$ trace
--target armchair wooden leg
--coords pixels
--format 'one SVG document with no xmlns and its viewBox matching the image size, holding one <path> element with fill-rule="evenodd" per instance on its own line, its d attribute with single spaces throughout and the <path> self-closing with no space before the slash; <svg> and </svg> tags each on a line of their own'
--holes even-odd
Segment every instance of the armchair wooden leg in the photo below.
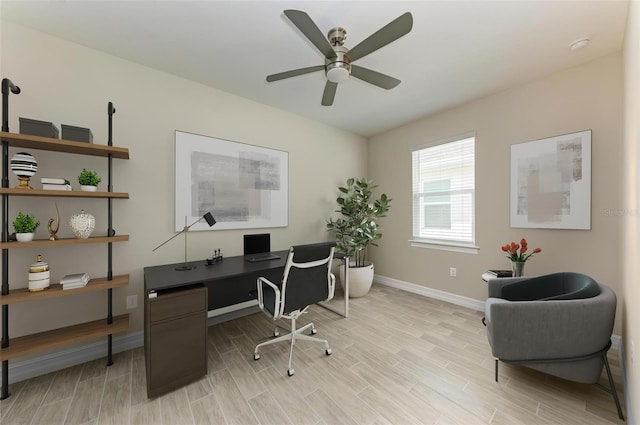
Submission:
<svg viewBox="0 0 640 425">
<path fill-rule="evenodd" d="M 495 359 L 495 382 L 498 382 L 498 364 L 499 360 L 497 359 Z"/>
</svg>

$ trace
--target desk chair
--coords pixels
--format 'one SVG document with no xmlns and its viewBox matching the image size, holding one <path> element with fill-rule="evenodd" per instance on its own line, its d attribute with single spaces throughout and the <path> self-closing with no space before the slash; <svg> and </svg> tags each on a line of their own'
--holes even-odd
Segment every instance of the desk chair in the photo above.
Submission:
<svg viewBox="0 0 640 425">
<path fill-rule="evenodd" d="M 260 358 L 259 349 L 266 345 L 283 341 L 290 340 L 289 363 L 287 372 L 290 377 L 295 373 L 292 364 L 293 349 L 297 340 L 306 340 L 325 344 L 325 354 L 330 356 L 331 350 L 327 340 L 317 338 L 303 334 L 307 329 L 311 328 L 311 334 L 315 336 L 317 332 L 313 323 L 308 324 L 299 329 L 296 328 L 296 320 L 307 311 L 310 305 L 322 301 L 327 301 L 334 297 L 335 277 L 331 272 L 331 266 L 336 242 L 330 242 L 296 246 L 292 246 L 289 251 L 281 284 L 276 284 L 263 277 L 259 277 L 257 281 L 258 300 L 260 309 L 274 320 L 283 318 L 291 321 L 291 332 L 280 337 L 277 327 L 273 334 L 275 338 L 259 344 L 254 349 L 254 361 Z"/>
</svg>

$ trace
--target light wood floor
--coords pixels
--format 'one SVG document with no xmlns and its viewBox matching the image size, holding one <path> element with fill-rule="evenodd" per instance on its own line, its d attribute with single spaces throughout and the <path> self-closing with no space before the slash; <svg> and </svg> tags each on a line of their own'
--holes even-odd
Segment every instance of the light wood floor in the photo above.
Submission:
<svg viewBox="0 0 640 425">
<path fill-rule="evenodd" d="M 500 382 L 494 382 L 493 363 L 479 312 L 375 284 L 367 297 L 351 300 L 351 317 L 346 319 L 315 305 L 301 322 L 315 321 L 319 336 L 329 339 L 334 354 L 326 357 L 323 345 L 299 341 L 294 352 L 295 376 L 286 375 L 288 350 L 287 344 L 276 344 L 264 349 L 260 361 L 253 361 L 253 345 L 264 340 L 273 332 L 272 323 L 264 314 L 258 313 L 210 327 L 208 376 L 197 382 L 156 399 L 147 400 L 143 348 L 114 355 L 115 364 L 108 368 L 101 359 L 11 385 L 12 396 L 0 403 L 1 424 L 275 424 L 369 424 L 373 425 L 432 424 L 577 424 L 620 424 L 612 397 L 595 386 L 567 382 L 518 366 L 500 364 Z M 609 355 L 621 402 L 623 398 L 617 351 L 610 351 Z"/>
</svg>

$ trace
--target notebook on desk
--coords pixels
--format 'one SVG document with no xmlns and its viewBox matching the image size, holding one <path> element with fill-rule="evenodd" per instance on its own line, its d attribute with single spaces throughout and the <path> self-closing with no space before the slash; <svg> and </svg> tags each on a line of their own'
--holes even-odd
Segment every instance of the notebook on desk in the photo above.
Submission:
<svg viewBox="0 0 640 425">
<path fill-rule="evenodd" d="M 270 242 L 270 234 L 267 233 L 263 234 L 250 234 L 244 235 L 244 256 L 246 261 L 253 262 L 265 261 L 279 259 L 280 257 L 271 253 Z"/>
</svg>

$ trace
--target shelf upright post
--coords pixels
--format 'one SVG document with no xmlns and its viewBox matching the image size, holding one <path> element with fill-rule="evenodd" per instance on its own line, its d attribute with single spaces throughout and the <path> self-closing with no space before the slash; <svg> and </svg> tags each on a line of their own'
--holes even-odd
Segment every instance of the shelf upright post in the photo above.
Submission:
<svg viewBox="0 0 640 425">
<path fill-rule="evenodd" d="M 108 102 L 108 146 L 113 146 L 112 135 L 112 119 L 115 109 L 112 102 Z M 112 225 L 112 197 L 107 198 L 108 204 L 108 223 L 107 236 L 110 237 L 114 236 L 114 231 Z M 108 265 L 107 276 L 108 280 L 113 280 L 112 261 L 112 242 L 108 242 L 107 246 L 108 252 Z M 112 311 L 113 307 L 112 302 L 112 288 L 108 288 L 108 315 L 107 320 L 109 324 L 113 323 L 113 316 Z M 112 181 L 112 154 L 108 154 L 108 192 L 113 192 Z M 111 366 L 113 364 L 112 355 L 112 334 L 108 334 L 108 351 L 107 366 Z"/>
<path fill-rule="evenodd" d="M 1 83 L 2 101 L 2 132 L 9 132 L 9 125 L 8 121 L 9 113 L 9 93 L 19 94 L 21 90 L 8 79 L 4 78 Z M 1 242 L 7 242 L 9 233 L 9 196 L 6 194 L 2 194 L 2 229 Z M 1 295 L 9 295 L 8 270 L 8 266 L 9 256 L 8 249 L 4 248 L 2 251 L 2 272 Z M 2 188 L 9 188 L 8 170 L 9 168 L 8 149 L 8 142 L 2 140 L 2 162 L 3 166 L 2 181 Z M 8 305 L 2 304 L 2 332 L 1 349 L 9 347 L 8 319 L 9 321 Z M 2 387 L 0 395 L 0 400 L 4 400 L 10 396 L 8 378 L 8 360 L 2 360 Z"/>
</svg>

